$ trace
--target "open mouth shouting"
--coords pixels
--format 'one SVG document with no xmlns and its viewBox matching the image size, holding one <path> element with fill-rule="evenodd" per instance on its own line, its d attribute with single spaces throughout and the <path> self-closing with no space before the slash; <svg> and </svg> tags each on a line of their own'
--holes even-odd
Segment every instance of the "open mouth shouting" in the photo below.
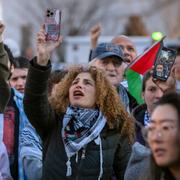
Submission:
<svg viewBox="0 0 180 180">
<path fill-rule="evenodd" d="M 84 93 L 80 90 L 76 90 L 73 92 L 73 96 L 75 99 L 78 98 L 85 96 L 84 95 Z"/>
</svg>

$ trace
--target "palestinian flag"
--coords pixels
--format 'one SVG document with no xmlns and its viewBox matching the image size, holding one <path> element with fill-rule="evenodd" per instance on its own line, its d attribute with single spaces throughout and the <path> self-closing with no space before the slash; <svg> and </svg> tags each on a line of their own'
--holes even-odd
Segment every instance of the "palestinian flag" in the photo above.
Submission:
<svg viewBox="0 0 180 180">
<path fill-rule="evenodd" d="M 142 54 L 135 59 L 127 68 L 125 72 L 126 77 L 128 84 L 128 90 L 131 95 L 137 100 L 138 104 L 144 103 L 143 102 L 143 100 L 141 96 L 142 82 L 141 74 L 142 75 L 143 75 L 150 69 L 151 69 L 159 53 L 163 46 L 163 39 L 165 38 L 162 38 L 162 40 L 157 42 L 148 49 Z"/>
</svg>

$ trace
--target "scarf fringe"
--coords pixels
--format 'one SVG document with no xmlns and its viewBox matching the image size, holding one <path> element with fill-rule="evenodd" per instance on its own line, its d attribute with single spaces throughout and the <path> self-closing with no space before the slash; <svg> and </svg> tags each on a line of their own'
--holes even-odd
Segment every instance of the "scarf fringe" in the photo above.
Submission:
<svg viewBox="0 0 180 180">
<path fill-rule="evenodd" d="M 72 171 L 71 164 L 70 157 L 68 157 L 68 161 L 66 163 L 67 168 L 66 175 L 67 176 L 71 176 L 72 175 Z"/>
<path fill-rule="evenodd" d="M 100 171 L 99 175 L 98 180 L 100 180 L 103 174 L 103 160 L 102 147 L 102 143 L 100 135 L 99 135 L 97 139 L 95 139 L 95 142 L 98 146 L 99 144 L 100 150 Z"/>
</svg>

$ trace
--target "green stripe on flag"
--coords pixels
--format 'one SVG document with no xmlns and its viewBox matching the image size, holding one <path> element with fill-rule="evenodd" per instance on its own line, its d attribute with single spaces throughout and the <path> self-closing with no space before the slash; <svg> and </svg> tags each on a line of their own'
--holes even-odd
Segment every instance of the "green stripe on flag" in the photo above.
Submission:
<svg viewBox="0 0 180 180">
<path fill-rule="evenodd" d="M 128 90 L 131 95 L 135 98 L 138 103 L 139 104 L 145 103 L 144 102 L 141 96 L 142 84 L 142 80 L 140 74 L 139 74 L 136 72 L 130 69 L 127 69 L 125 73 L 128 84 Z"/>
</svg>

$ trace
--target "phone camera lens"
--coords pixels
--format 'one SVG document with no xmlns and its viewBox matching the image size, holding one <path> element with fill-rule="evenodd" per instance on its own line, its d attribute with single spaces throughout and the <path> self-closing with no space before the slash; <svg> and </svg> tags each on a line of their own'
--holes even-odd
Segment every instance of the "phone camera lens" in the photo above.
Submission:
<svg viewBox="0 0 180 180">
<path fill-rule="evenodd" d="M 52 16 L 55 14 L 52 12 L 49 14 Z"/>
</svg>

